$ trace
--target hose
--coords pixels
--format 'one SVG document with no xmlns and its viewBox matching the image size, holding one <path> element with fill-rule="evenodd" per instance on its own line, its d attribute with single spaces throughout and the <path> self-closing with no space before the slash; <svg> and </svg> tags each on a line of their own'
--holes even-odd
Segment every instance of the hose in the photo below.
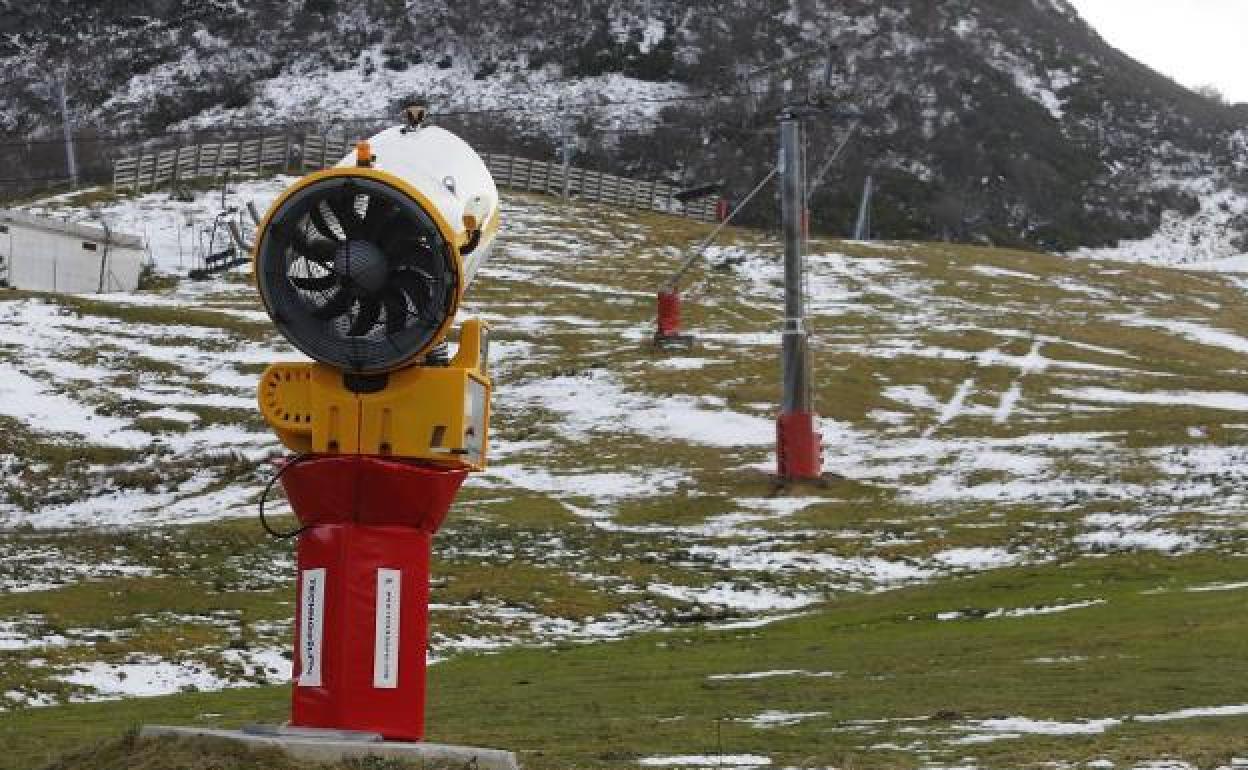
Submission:
<svg viewBox="0 0 1248 770">
<path fill-rule="evenodd" d="M 261 525 L 270 536 L 279 539 L 288 539 L 296 537 L 307 530 L 309 526 L 302 526 L 292 531 L 286 532 L 277 531 L 268 522 L 265 513 L 266 502 L 275 485 L 289 469 L 307 460 L 316 459 L 316 455 L 298 455 L 282 465 L 266 484 L 259 503 L 259 518 Z"/>
</svg>

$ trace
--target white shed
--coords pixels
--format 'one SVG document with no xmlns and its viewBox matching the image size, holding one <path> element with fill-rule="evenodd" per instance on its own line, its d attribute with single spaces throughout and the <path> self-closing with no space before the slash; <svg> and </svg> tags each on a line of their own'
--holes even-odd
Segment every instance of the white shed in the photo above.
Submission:
<svg viewBox="0 0 1248 770">
<path fill-rule="evenodd" d="M 142 242 L 137 236 L 115 233 L 102 226 L 92 226 L 39 217 L 16 211 L 0 210 L 0 284 L 19 289 L 67 293 L 99 293 L 137 290 L 144 257 Z"/>
</svg>

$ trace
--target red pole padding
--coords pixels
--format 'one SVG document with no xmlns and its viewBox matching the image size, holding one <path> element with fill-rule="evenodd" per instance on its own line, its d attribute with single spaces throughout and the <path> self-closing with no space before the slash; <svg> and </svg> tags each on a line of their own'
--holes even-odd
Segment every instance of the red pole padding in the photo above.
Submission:
<svg viewBox="0 0 1248 770">
<path fill-rule="evenodd" d="M 716 202 L 716 215 L 717 221 L 722 222 L 726 221 L 731 211 L 729 199 L 724 198 L 719 198 Z"/>
<path fill-rule="evenodd" d="M 419 741 L 424 737 L 430 544 L 431 533 L 411 527 L 323 523 L 304 532 L 299 536 L 297 598 L 291 725 L 378 733 L 389 740 Z"/>
<path fill-rule="evenodd" d="M 467 474 L 465 470 L 440 468 L 401 460 L 355 455 L 327 455 L 299 461 L 283 470 L 282 485 L 296 515 L 304 526 L 333 523 L 388 524 L 411 526 L 433 533 L 439 529 Z"/>
<path fill-rule="evenodd" d="M 384 458 L 347 455 L 305 458 L 285 469 L 282 481 L 295 512 L 306 528 L 299 536 L 292 721 L 295 726 L 374 732 L 392 740 L 420 740 L 424 734 L 430 548 L 432 535 L 437 531 L 467 473 Z"/>
<path fill-rule="evenodd" d="M 781 478 L 789 480 L 808 480 L 819 479 L 822 474 L 822 457 L 821 436 L 815 429 L 815 414 L 804 412 L 795 412 L 780 415 L 777 421 L 777 450 L 778 474 Z"/>
<path fill-rule="evenodd" d="M 661 338 L 675 337 L 680 335 L 681 316 L 680 305 L 680 296 L 678 292 L 674 291 L 659 291 L 658 296 L 658 327 L 656 337 Z"/>
</svg>

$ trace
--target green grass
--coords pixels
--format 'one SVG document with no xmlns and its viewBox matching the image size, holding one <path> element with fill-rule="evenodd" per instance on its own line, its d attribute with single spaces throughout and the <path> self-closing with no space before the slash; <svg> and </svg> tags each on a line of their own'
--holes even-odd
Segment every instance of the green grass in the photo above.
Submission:
<svg viewBox="0 0 1248 770">
<path fill-rule="evenodd" d="M 433 601 L 458 607 L 432 613 L 434 639 L 507 638 L 515 647 L 542 641 L 505 617 L 516 611 L 577 622 L 610 616 L 661 624 L 669 632 L 612 643 L 456 657 L 432 670 L 431 738 L 520 748 L 529 767 L 629 766 L 643 754 L 734 752 L 767 754 L 777 766 L 914 768 L 925 754 L 867 747 L 919 742 L 941 762 L 975 755 L 984 767 L 1014 768 L 1065 760 L 1182 757 L 1205 767 L 1243 750 L 1244 718 L 1125 724 L 1101 736 L 1031 737 L 955 747 L 956 727 L 999 715 L 1051 719 L 1097 718 L 1244 702 L 1243 592 L 1184 594 L 1186 583 L 1243 580 L 1242 476 L 1232 467 L 1214 491 L 1183 492 L 1199 476 L 1164 469 L 1161 453 L 1240 446 L 1248 434 L 1237 413 L 1191 406 L 1082 405 L 1058 389 L 1243 391 L 1243 355 L 1170 332 L 1115 322 L 1113 315 L 1182 319 L 1248 336 L 1241 288 L 1220 277 L 1134 267 L 1121 271 L 1047 255 L 941 244 L 865 245 L 822 240 L 811 247 L 870 259 L 821 278 L 855 299 L 814 316 L 817 410 L 828 419 L 828 463 L 851 476 L 804 488 L 781 488 L 769 476 L 770 424 L 778 391 L 778 356 L 773 344 L 730 337 L 779 330 L 779 287 L 726 268 L 695 271 L 686 286 L 685 324 L 699 339 L 687 356 L 707 360 L 700 369 L 674 369 L 649 343 L 656 287 L 707 224 L 570 203 L 567 218 L 532 221 L 503 240 L 493 265 L 528 270 L 479 278 L 468 298 L 476 312 L 530 323 L 494 322 L 493 340 L 532 346 L 496 362 L 494 434 L 512 446 L 495 464 L 540 469 L 571 479 L 561 491 L 528 490 L 494 478 L 466 487 L 435 545 Z M 75 693 L 54 677 L 76 663 L 146 655 L 201 661 L 229 675 L 220 653 L 234 643 L 285 648 L 293 588 L 290 543 L 271 543 L 249 519 L 187 526 L 103 531 L 0 531 L 0 580 L 51 583 L 49 590 L 0 595 L 0 618 L 31 634 L 117 632 L 89 644 L 0 653 L 0 691 Z M 141 390 L 173 383 L 187 396 L 241 395 L 246 389 L 205 383 L 200 369 L 160 359 L 159 346 L 218 354 L 226 373 L 258 376 L 262 363 L 228 363 L 232 350 L 286 349 L 269 325 L 236 315 L 260 306 L 241 286 L 217 287 L 181 308 L 162 301 L 179 295 L 162 285 L 159 304 L 132 305 L 6 291 L 0 299 L 39 299 L 82 317 L 143 329 L 142 355 L 106 343 L 64 353 L 71 363 L 107 371 L 100 383 L 78 379 L 53 384 L 60 393 L 174 440 L 208 426 L 261 427 L 254 409 L 172 403 Z M 78 499 L 86 491 L 178 492 L 200 471 L 211 472 L 207 491 L 245 484 L 243 514 L 269 472 L 226 448 L 134 452 L 65 441 L 10 418 L 0 418 L 1 493 L 27 510 Z M 107 761 L 138 767 L 163 751 L 117 740 L 128 727 L 146 721 L 206 724 L 283 720 L 286 689 L 262 688 L 5 712 L 0 719 L 0 767 L 32 767 L 97 740 Z M 660 409 L 678 399 L 718 398 L 727 410 L 764 419 L 762 442 L 721 448 L 625 428 L 607 419 L 585 440 L 567 437 L 557 405 L 514 408 L 503 398 L 515 386 L 595 373 Z M 731 570 L 694 548 L 749 548 L 922 565 L 950 547 L 1001 547 L 1040 564 L 967 578 L 939 575 L 928 586 L 857 595 L 862 580 L 833 570 Z M 721 583 L 829 598 L 806 617 L 763 628 L 715 634 L 702 625 L 751 613 L 660 598 L 649 589 L 656 583 L 702 588 Z M 1150 528 L 1193 535 L 1206 550 L 1198 555 L 1089 555 L 1076 541 L 1093 513 L 1148 514 Z M 658 469 L 680 475 L 674 488 L 604 499 L 573 478 L 592 473 L 642 476 Z M 1049 616 L 938 621 L 935 613 L 1019 607 L 1094 598 L 1108 604 Z M 1104 434 L 1088 449 L 1002 448 L 1007 440 L 1084 432 Z M 710 674 L 776 668 L 843 672 L 839 677 L 709 681 Z M 770 709 L 829 712 L 791 727 L 760 730 L 740 721 Z M 724 239 L 766 260 L 778 247 L 763 234 L 730 228 Z M 1059 493 L 993 497 L 993 489 L 1040 477 Z M 80 577 L 72 566 L 116 563 L 142 568 L 142 574 Z M 962 412 L 942 422 L 942 409 L 967 380 L 975 383 Z M 1096 498 L 1078 485 L 1127 484 L 1138 496 Z M 963 496 L 915 497 L 916 485 L 949 480 Z M 1004 393 L 1017 384 L 1023 397 L 1009 420 L 993 421 Z M 160 405 L 196 414 L 193 425 L 140 415 Z M 809 498 L 799 512 L 768 514 L 771 497 Z M 995 454 L 1043 461 L 1035 471 L 980 460 Z M 1018 361 L 1036 345 L 1050 366 L 1025 372 Z M 707 524 L 745 515 L 735 532 L 711 532 Z M 1029 277 L 984 275 L 976 264 L 1026 272 Z M 1029 658 L 1086 657 L 1071 664 L 1027 664 Z M 29 359 L 0 346 L 5 365 L 26 366 Z M 852 720 L 916 718 L 922 722 L 855 725 Z M 1071 282 L 1114 293 L 1108 299 L 1070 289 Z"/>
<path fill-rule="evenodd" d="M 690 628 L 597 645 L 568 645 L 458 658 L 430 669 L 429 740 L 517 749 L 528 768 L 619 767 L 645 755 L 753 753 L 772 757 L 776 765 L 918 768 L 918 754 L 868 748 L 883 743 L 923 741 L 926 755 L 952 760 L 973 751 L 984 768 L 1040 767 L 1046 762 L 1106 758 L 1119 762 L 1177 756 L 1208 766 L 1248 751 L 1242 718 L 1211 718 L 1155 723 L 1129 721 L 1100 735 L 1006 739 L 970 747 L 947 745 L 975 720 L 1012 716 L 1068 721 L 1165 713 L 1181 708 L 1235 705 L 1248 701 L 1242 684 L 1248 676 L 1248 640 L 1242 632 L 1243 591 L 1184 593 L 1183 588 L 1242 577 L 1244 556 L 1147 556 L 1086 557 L 1070 563 L 1013 569 L 880 594 L 846 595 L 803 617 L 760 628 L 720 632 Z M 225 726 L 284 719 L 287 688 L 258 688 L 23 711 L 7 715 L 0 730 L 1 768 L 32 767 L 65 749 L 112 737 L 141 722 Z M 1058 614 L 1015 618 L 938 620 L 937 613 L 1034 607 L 1096 599 L 1106 603 Z M 825 713 L 791 726 L 760 730 L 744 720 L 770 710 Z M 792 668 L 835 676 L 722 680 L 710 676 Z M 1035 659 L 1074 657 L 1079 662 L 1043 664 Z"/>
</svg>

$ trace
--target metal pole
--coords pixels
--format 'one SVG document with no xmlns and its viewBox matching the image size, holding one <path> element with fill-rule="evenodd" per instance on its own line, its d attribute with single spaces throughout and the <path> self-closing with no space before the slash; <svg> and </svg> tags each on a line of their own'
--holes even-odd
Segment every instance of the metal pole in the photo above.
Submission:
<svg viewBox="0 0 1248 770">
<path fill-rule="evenodd" d="M 799 118 L 787 113 L 781 117 L 781 146 L 779 162 L 782 178 L 782 205 L 785 254 L 784 264 L 785 282 L 785 316 L 783 332 L 783 385 L 782 414 L 811 412 L 808 351 L 803 296 L 804 271 L 803 258 L 803 229 L 802 216 L 805 198 L 803 171 L 804 163 L 801 137 L 802 126 Z"/>
<path fill-rule="evenodd" d="M 72 125 L 68 108 L 67 89 L 65 77 L 63 73 L 58 81 L 58 88 L 60 107 L 62 113 L 64 138 L 68 173 L 71 180 L 72 189 L 77 189 L 79 185 L 78 174 L 72 130 Z"/>
<path fill-rule="evenodd" d="M 785 481 L 818 480 L 822 474 L 821 436 L 816 429 L 816 416 L 813 409 L 811 365 L 807 330 L 805 326 L 803 249 L 806 235 L 806 212 L 805 168 L 801 116 L 795 109 L 786 109 L 780 116 L 780 151 L 778 167 L 781 175 L 782 211 L 785 252 L 785 317 L 782 335 L 782 401 L 777 423 L 777 476 Z"/>
<path fill-rule="evenodd" d="M 569 171 L 571 152 L 569 141 L 569 134 L 564 113 L 560 104 L 559 111 L 559 121 L 561 141 L 562 169 L 562 196 L 565 200 L 569 198 L 570 194 L 570 184 Z"/>
<path fill-rule="evenodd" d="M 871 200 L 873 193 L 873 177 L 869 174 L 865 181 L 858 215 L 855 227 L 854 240 L 865 241 L 870 239 L 870 222 Z"/>
</svg>

